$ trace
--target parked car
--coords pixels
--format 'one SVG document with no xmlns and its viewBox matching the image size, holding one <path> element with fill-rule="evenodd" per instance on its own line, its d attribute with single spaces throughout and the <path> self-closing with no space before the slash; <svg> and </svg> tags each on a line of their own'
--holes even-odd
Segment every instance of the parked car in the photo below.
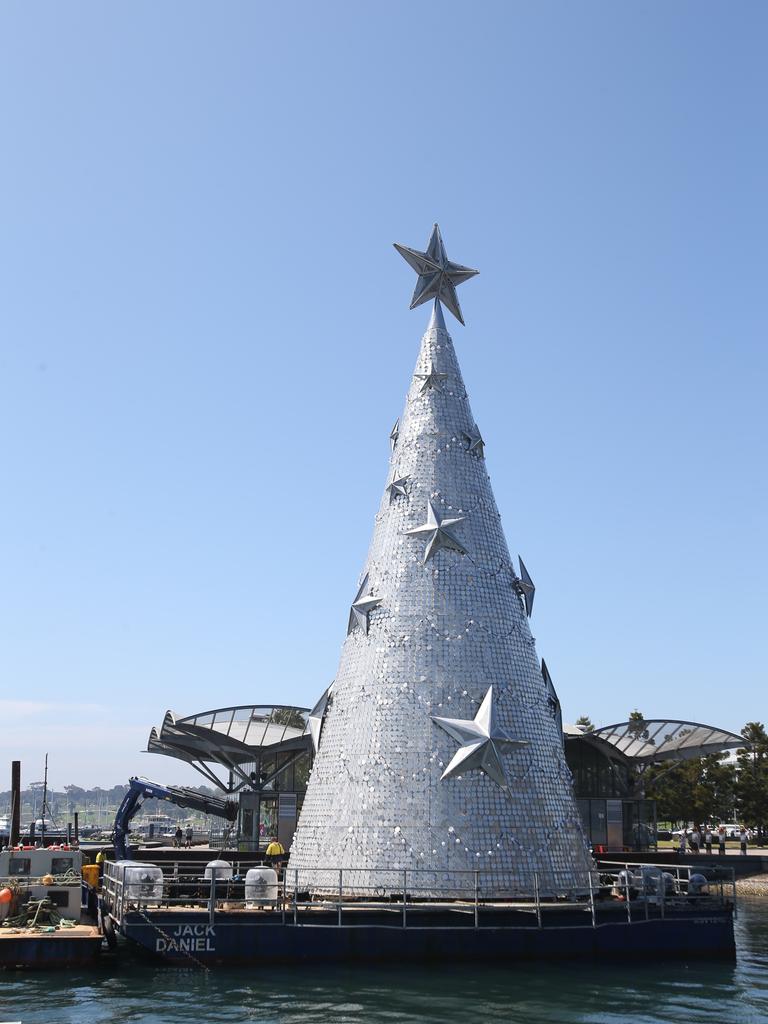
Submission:
<svg viewBox="0 0 768 1024">
<path fill-rule="evenodd" d="M 722 822 L 712 826 L 715 833 L 718 831 L 721 826 L 725 828 L 727 838 L 732 839 L 738 839 L 741 831 L 740 825 L 733 823 L 726 823 Z M 751 830 L 747 829 L 747 836 L 751 839 L 753 834 Z"/>
<path fill-rule="evenodd" d="M 685 831 L 689 839 L 694 828 L 693 824 L 688 826 L 671 831 L 664 829 L 658 829 L 657 836 L 658 840 L 670 839 L 676 842 Z M 738 840 L 741 832 L 741 826 L 734 823 L 721 823 L 725 830 L 727 839 L 732 840 Z M 720 823 L 710 826 L 713 837 L 713 842 L 717 844 L 717 836 Z M 746 829 L 749 841 L 753 840 L 757 834 L 754 830 Z M 703 841 L 707 826 L 702 824 L 700 829 Z"/>
</svg>

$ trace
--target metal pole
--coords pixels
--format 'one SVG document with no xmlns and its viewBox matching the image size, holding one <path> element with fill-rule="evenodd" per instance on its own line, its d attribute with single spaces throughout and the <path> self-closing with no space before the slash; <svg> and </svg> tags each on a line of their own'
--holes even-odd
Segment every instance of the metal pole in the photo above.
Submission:
<svg viewBox="0 0 768 1024">
<path fill-rule="evenodd" d="M 407 869 L 403 869 L 403 888 L 402 901 L 403 905 L 402 916 L 402 927 L 407 928 Z"/>
<path fill-rule="evenodd" d="M 535 904 L 538 928 L 542 929 L 542 918 L 538 872 L 534 872 L 534 886 Z"/>
<path fill-rule="evenodd" d="M 629 880 L 630 878 L 630 873 L 626 864 L 624 869 L 625 875 L 626 904 L 627 912 L 627 923 L 631 924 L 632 920 L 631 911 L 631 897 Z"/>
<path fill-rule="evenodd" d="M 79 812 L 75 810 L 73 814 L 74 822 L 74 842 L 79 845 Z"/>
<path fill-rule="evenodd" d="M 643 880 L 643 897 L 645 909 L 645 916 L 646 922 L 649 918 L 649 912 L 647 890 L 647 882 L 646 875 L 644 872 L 642 876 Z"/>
<path fill-rule="evenodd" d="M 21 784 L 21 762 L 17 760 L 12 762 L 11 769 L 11 820 L 9 840 L 9 846 L 13 847 L 19 843 L 20 839 Z"/>
<path fill-rule="evenodd" d="M 217 868 L 212 866 L 211 871 L 211 882 L 209 904 L 209 924 L 213 925 L 214 920 L 216 897 L 216 884 Z"/>
<path fill-rule="evenodd" d="M 479 926 L 478 890 L 479 882 L 479 874 L 478 870 L 474 870 L 474 927 L 476 930 Z"/>
<path fill-rule="evenodd" d="M 343 869 L 339 869 L 338 901 L 337 918 L 337 923 L 338 927 L 341 927 L 342 921 L 342 908 L 343 878 Z"/>
<path fill-rule="evenodd" d="M 596 911 L 592 875 L 591 869 L 588 873 L 588 881 L 590 901 L 590 906 L 592 923 L 592 927 L 596 929 Z"/>
<path fill-rule="evenodd" d="M 48 755 L 46 752 L 45 759 L 43 795 L 41 826 L 41 842 L 43 847 L 45 847 L 46 816 L 47 798 L 48 766 Z"/>
</svg>

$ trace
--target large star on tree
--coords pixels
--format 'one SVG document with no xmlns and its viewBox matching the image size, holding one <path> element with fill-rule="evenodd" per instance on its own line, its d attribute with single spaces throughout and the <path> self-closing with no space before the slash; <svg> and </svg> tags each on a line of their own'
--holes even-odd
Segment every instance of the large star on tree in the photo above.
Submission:
<svg viewBox="0 0 768 1024">
<path fill-rule="evenodd" d="M 456 292 L 456 286 L 476 275 L 478 271 L 448 260 L 438 225 L 434 224 L 426 252 L 424 252 L 394 243 L 395 248 L 418 274 L 418 278 L 410 307 L 412 309 L 431 299 L 440 300 L 459 321 L 464 326 L 464 322 Z"/>
<path fill-rule="evenodd" d="M 452 777 L 472 769 L 481 769 L 507 793 L 510 789 L 501 757 L 504 752 L 526 746 L 529 742 L 514 739 L 508 731 L 500 726 L 493 705 L 493 687 L 490 686 L 473 720 L 463 720 L 432 716 L 432 720 L 461 745 L 441 775 L 441 780 Z"/>
<path fill-rule="evenodd" d="M 423 559 L 424 565 L 434 553 L 441 548 L 448 548 L 456 551 L 461 554 L 466 554 L 466 550 L 450 531 L 449 527 L 456 525 L 464 521 L 465 517 L 443 517 L 437 512 L 432 503 L 428 501 L 427 516 L 427 522 L 420 526 L 404 531 L 408 535 L 419 536 L 423 535 L 429 537 Z"/>
</svg>

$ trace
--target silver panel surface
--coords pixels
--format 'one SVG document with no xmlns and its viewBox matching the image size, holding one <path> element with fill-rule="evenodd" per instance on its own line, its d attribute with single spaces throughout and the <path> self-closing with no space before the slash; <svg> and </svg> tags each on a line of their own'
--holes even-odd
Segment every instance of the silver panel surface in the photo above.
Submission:
<svg viewBox="0 0 768 1024">
<path fill-rule="evenodd" d="M 449 872 L 466 871 L 468 881 L 481 870 L 485 892 L 531 891 L 534 883 L 564 892 L 579 884 L 591 862 L 565 759 L 557 705 L 542 673 L 487 471 L 484 444 L 472 412 L 452 342 L 437 304 L 421 346 L 394 442 L 367 559 L 357 581 L 350 581 L 350 599 L 367 579 L 365 593 L 381 601 L 366 610 L 368 628 L 351 628 L 343 643 L 339 668 L 328 700 L 318 749 L 290 855 L 287 879 L 318 879 L 318 869 L 344 868 L 344 889 L 361 892 L 389 888 L 395 871 L 410 872 L 408 891 L 439 891 Z M 492 686 L 494 730 L 519 742 L 497 743 L 501 766 L 495 781 L 482 767 L 483 758 L 470 759 L 467 771 L 444 775 L 461 744 L 437 719 L 474 721 Z M 432 520 L 452 523 L 442 536 L 425 528 Z M 340 636 L 347 626 L 347 609 L 339 609 Z M 391 488 L 391 480 L 404 481 L 401 490 Z M 328 870 L 329 888 L 338 875 Z"/>
</svg>

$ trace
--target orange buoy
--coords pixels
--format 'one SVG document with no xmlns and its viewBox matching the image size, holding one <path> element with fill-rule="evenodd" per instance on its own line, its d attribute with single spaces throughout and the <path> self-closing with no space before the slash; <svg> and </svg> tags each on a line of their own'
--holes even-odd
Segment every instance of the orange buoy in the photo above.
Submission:
<svg viewBox="0 0 768 1024">
<path fill-rule="evenodd" d="M 4 905 L 10 903 L 13 897 L 12 891 L 8 888 L 2 888 L 0 891 L 0 905 Z"/>
</svg>

